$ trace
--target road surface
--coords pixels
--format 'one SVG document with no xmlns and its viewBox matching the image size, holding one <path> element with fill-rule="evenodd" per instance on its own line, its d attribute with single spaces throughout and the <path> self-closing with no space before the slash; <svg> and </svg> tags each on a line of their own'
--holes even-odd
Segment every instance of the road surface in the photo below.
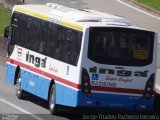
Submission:
<svg viewBox="0 0 160 120">
<path fill-rule="evenodd" d="M 5 82 L 5 68 L 4 57 L 0 57 L 0 113 L 2 113 L 1 117 L 0 115 L 0 119 L 7 117 L 15 118 L 17 117 L 20 119 L 24 119 L 29 120 L 27 119 L 36 120 L 68 120 L 72 119 L 75 120 L 82 119 L 83 116 L 75 116 L 71 115 L 67 116 L 65 115 L 59 116 L 55 116 L 49 115 L 49 112 L 48 107 L 46 102 L 42 100 L 31 95 L 27 96 L 22 100 L 18 100 L 15 95 L 15 87 L 13 86 L 7 85 Z M 71 7 L 78 8 L 87 8 L 96 10 L 113 14 L 127 18 L 132 24 L 138 26 L 158 32 L 160 35 L 160 20 L 156 18 L 157 17 L 159 18 L 160 16 L 156 15 L 152 13 L 155 17 L 154 17 L 141 12 L 136 9 L 134 9 L 125 5 L 121 3 L 116 0 L 26 0 L 26 3 L 31 3 L 36 4 L 34 3 L 44 4 L 47 2 L 53 2 Z M 128 3 L 128 1 L 126 0 L 121 0 L 124 1 Z M 4 54 L 3 50 L 0 50 L 3 54 Z M 160 61 L 160 57 L 159 55 L 158 61 Z M 138 6 L 132 5 L 136 8 Z M 160 48 L 157 50 L 160 51 Z M 158 75 L 160 75 L 160 70 L 159 73 Z M 130 1 L 129 4 L 131 4 Z M 157 66 L 160 67 L 160 65 Z M 157 79 L 158 82 L 158 79 L 160 76 Z M 160 38 L 159 41 L 160 43 Z"/>
</svg>

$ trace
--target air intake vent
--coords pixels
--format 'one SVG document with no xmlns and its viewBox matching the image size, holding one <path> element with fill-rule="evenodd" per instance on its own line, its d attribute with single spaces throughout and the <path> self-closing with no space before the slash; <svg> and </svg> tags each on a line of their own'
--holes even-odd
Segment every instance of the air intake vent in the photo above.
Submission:
<svg viewBox="0 0 160 120">
<path fill-rule="evenodd" d="M 128 20 L 124 19 L 103 19 L 99 22 L 102 24 L 109 25 L 113 25 L 126 26 L 130 26 L 131 24 Z"/>
</svg>

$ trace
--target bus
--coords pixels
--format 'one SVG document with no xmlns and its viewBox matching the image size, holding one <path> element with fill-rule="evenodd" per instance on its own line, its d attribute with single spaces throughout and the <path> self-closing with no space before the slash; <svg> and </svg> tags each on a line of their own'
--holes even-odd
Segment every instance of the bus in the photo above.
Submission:
<svg viewBox="0 0 160 120">
<path fill-rule="evenodd" d="M 156 32 L 137 27 L 131 24 L 127 19 L 117 16 L 88 9 L 79 9 L 71 8 L 53 3 L 48 3 L 45 5 L 16 5 L 13 9 L 10 27 L 6 30 L 5 35 L 8 39 L 8 55 L 6 61 L 6 82 L 16 86 L 16 94 L 19 99 L 23 98 L 24 94 L 27 92 L 48 101 L 49 107 L 51 114 L 56 114 L 61 111 L 61 107 L 68 106 L 68 107 L 105 108 L 121 110 L 150 111 L 154 110 L 155 96 L 155 83 L 157 59 L 157 46 L 158 36 Z"/>
</svg>

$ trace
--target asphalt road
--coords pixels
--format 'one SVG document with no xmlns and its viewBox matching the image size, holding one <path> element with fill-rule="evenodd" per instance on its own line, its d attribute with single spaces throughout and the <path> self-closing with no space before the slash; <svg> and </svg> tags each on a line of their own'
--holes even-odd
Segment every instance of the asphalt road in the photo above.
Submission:
<svg viewBox="0 0 160 120">
<path fill-rule="evenodd" d="M 2 113 L 2 115 L 0 115 L 0 119 L 4 119 L 6 117 L 14 118 L 18 117 L 19 120 L 24 119 L 29 120 L 27 119 L 36 120 L 68 120 L 72 119 L 74 120 L 83 119 L 83 114 L 79 115 L 78 116 L 76 112 L 73 116 L 73 111 L 69 109 L 69 115 L 54 116 L 50 115 L 49 114 L 47 103 L 41 99 L 31 95 L 27 95 L 23 100 L 18 100 L 15 95 L 15 87 L 13 86 L 7 85 L 5 82 L 5 66 L 4 57 L 0 57 L 0 113 Z M 26 0 L 26 3 L 36 3 L 43 4 L 47 2 L 53 2 L 71 7 L 78 8 L 87 8 L 96 10 L 113 14 L 125 17 L 126 18 L 134 25 L 148 29 L 158 32 L 160 35 L 160 20 L 152 16 L 148 15 L 145 14 L 127 6 L 120 3 L 115 0 Z M 4 53 L 0 55 L 4 56 L 5 52 L 4 51 L 0 49 L 0 52 Z M 159 86 L 160 84 L 159 82 L 160 76 L 157 79 Z M 159 74 L 157 75 L 160 75 L 160 70 L 158 69 L 157 69 Z M 158 61 L 160 61 L 160 56 L 158 56 Z M 126 0 L 121 0 L 124 1 L 128 3 L 128 1 Z M 152 13 L 155 16 L 160 17 L 160 16 L 156 15 Z M 158 67 L 160 68 L 160 64 L 159 63 Z M 159 52 L 160 50 L 160 46 L 158 50 Z M 78 111 L 79 114 L 82 111 Z M 136 7 L 138 6 L 132 5 Z M 159 41 L 160 43 L 160 38 Z"/>
</svg>

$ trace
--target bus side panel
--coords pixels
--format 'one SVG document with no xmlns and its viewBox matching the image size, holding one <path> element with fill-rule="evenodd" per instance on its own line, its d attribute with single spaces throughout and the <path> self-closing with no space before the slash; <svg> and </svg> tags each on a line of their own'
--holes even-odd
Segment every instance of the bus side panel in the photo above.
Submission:
<svg viewBox="0 0 160 120">
<path fill-rule="evenodd" d="M 26 90 L 26 91 L 35 95 L 36 95 L 37 82 L 36 78 L 37 79 L 34 74 L 32 74 L 24 70 L 21 70 L 21 75 L 22 79 L 21 83 L 22 81 L 21 86 L 22 84 L 22 89 Z"/>
<path fill-rule="evenodd" d="M 55 87 L 56 95 L 56 102 L 57 104 L 61 104 L 65 105 L 63 104 L 64 102 L 64 96 L 63 98 L 64 94 L 64 90 L 63 86 L 57 83 L 55 83 Z"/>
<path fill-rule="evenodd" d="M 46 100 L 48 100 L 48 98 L 49 86 L 51 81 L 45 78 L 39 76 L 33 73 L 23 70 L 22 71 L 22 81 L 21 85 L 22 89 L 37 96 L 42 98 Z"/>
<path fill-rule="evenodd" d="M 78 106 L 77 105 L 78 91 L 77 91 L 73 89 L 58 83 L 54 84 L 56 85 L 56 94 L 57 92 L 56 97 L 56 103 L 62 105 L 74 107 Z"/>
<path fill-rule="evenodd" d="M 23 70 L 21 70 L 21 78 L 22 76 L 21 83 L 21 88 L 26 91 L 27 91 L 27 81 L 29 77 L 29 73 L 27 71 Z"/>
<path fill-rule="evenodd" d="M 14 80 L 15 76 L 16 66 L 14 66 L 10 64 L 7 63 L 6 66 L 6 82 L 9 84 L 14 85 Z"/>
<path fill-rule="evenodd" d="M 44 99 L 48 100 L 49 87 L 51 82 L 51 80 L 41 77 L 40 78 L 41 82 L 38 82 L 39 88 L 37 90 L 37 94 L 39 92 L 40 93 L 40 97 L 44 98 Z"/>
<path fill-rule="evenodd" d="M 43 95 L 44 91 L 43 93 L 42 88 L 43 79 L 42 79 L 38 76 L 39 77 L 37 87 L 37 96 L 39 96 L 43 98 L 44 94 Z"/>
</svg>

